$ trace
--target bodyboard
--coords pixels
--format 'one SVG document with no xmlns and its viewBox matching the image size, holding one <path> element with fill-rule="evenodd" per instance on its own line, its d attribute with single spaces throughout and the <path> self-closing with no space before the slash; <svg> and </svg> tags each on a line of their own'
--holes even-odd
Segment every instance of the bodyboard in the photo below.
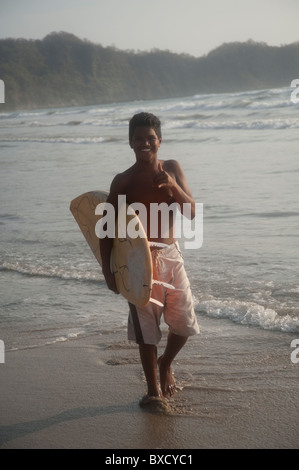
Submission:
<svg viewBox="0 0 299 470">
<path fill-rule="evenodd" d="M 123 204 L 119 209 L 118 215 L 115 225 L 115 236 L 113 240 L 113 246 L 111 254 L 111 270 L 114 274 L 118 291 L 131 303 L 137 306 L 145 306 L 150 300 L 153 278 L 152 261 L 149 244 L 141 222 L 138 216 L 128 204 Z M 90 191 L 79 196 L 71 201 L 70 205 L 70 209 L 91 250 L 99 264 L 102 265 L 100 246 L 101 239 L 96 235 L 96 225 L 103 215 L 96 215 L 96 208 L 98 204 L 105 203 L 109 193 L 106 191 Z M 138 227 L 138 236 L 131 237 L 127 231 L 128 224 Z"/>
</svg>

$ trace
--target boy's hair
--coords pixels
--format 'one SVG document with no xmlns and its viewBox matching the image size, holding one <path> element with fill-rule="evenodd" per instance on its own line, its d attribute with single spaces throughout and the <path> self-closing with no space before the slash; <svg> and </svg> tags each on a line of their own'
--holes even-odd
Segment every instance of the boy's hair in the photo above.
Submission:
<svg viewBox="0 0 299 470">
<path fill-rule="evenodd" d="M 137 127 L 141 127 L 141 126 L 153 128 L 156 133 L 158 138 L 161 139 L 162 135 L 161 134 L 161 123 L 158 117 L 150 113 L 144 112 L 140 112 L 142 113 L 135 114 L 131 119 L 129 123 L 129 142 L 131 142 L 133 138 L 134 132 L 136 128 Z"/>
</svg>

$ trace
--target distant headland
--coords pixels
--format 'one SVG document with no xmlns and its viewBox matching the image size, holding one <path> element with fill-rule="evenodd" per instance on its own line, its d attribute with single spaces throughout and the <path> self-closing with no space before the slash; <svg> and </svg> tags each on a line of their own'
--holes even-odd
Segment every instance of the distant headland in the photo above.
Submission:
<svg viewBox="0 0 299 470">
<path fill-rule="evenodd" d="M 10 110 L 92 105 L 116 102 L 182 97 L 205 93 L 233 92 L 289 86 L 292 80 L 299 77 L 299 41 L 288 45 L 272 46 L 254 41 L 225 43 L 204 56 L 197 58 L 190 55 L 173 53 L 169 51 L 156 49 L 146 52 L 142 51 L 122 50 L 82 40 L 72 34 L 64 32 L 55 32 L 48 35 L 42 40 L 8 39 L 0 39 L 0 78 L 5 84 L 5 104 L 0 105 L 0 112 Z"/>
</svg>

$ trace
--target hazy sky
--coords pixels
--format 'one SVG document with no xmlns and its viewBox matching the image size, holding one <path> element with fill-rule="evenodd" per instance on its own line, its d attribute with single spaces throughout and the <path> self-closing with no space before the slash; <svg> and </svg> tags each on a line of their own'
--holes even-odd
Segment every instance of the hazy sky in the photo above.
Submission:
<svg viewBox="0 0 299 470">
<path fill-rule="evenodd" d="M 149 50 L 155 48 L 194 55 L 200 57 L 224 42 L 253 40 L 265 42 L 270 45 L 288 44 L 299 40 L 299 0 L 130 0 L 0 0 L 0 38 L 17 37 L 36 39 L 41 39 L 52 31 L 66 31 L 84 39 L 107 46 L 112 45 L 120 49 Z"/>
</svg>

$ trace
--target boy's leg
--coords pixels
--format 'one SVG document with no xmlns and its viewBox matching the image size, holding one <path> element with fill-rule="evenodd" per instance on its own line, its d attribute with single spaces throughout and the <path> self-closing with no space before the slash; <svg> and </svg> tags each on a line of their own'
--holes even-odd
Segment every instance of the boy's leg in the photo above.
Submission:
<svg viewBox="0 0 299 470">
<path fill-rule="evenodd" d="M 167 343 L 164 353 L 157 362 L 157 346 L 148 344 L 139 344 L 140 356 L 147 383 L 149 396 L 161 396 L 161 394 L 158 383 L 157 374 L 157 363 L 159 366 L 161 391 L 163 396 L 172 396 L 176 390 L 175 381 L 171 368 L 171 364 L 178 353 L 180 351 L 187 341 L 188 337 L 179 336 L 169 331 Z"/>
<path fill-rule="evenodd" d="M 188 337 L 180 336 L 173 333 L 169 331 L 168 337 L 167 344 L 163 355 L 159 358 L 158 362 L 160 374 L 160 381 L 161 389 L 163 396 L 172 396 L 176 389 L 176 385 L 174 377 L 171 369 L 171 365 L 174 359 L 178 353 L 180 351 L 187 341 Z"/>
<path fill-rule="evenodd" d="M 157 346 L 149 344 L 139 344 L 139 348 L 140 356 L 147 383 L 148 389 L 148 395 L 151 396 L 157 396 L 155 397 L 161 396 L 157 378 Z"/>
</svg>

